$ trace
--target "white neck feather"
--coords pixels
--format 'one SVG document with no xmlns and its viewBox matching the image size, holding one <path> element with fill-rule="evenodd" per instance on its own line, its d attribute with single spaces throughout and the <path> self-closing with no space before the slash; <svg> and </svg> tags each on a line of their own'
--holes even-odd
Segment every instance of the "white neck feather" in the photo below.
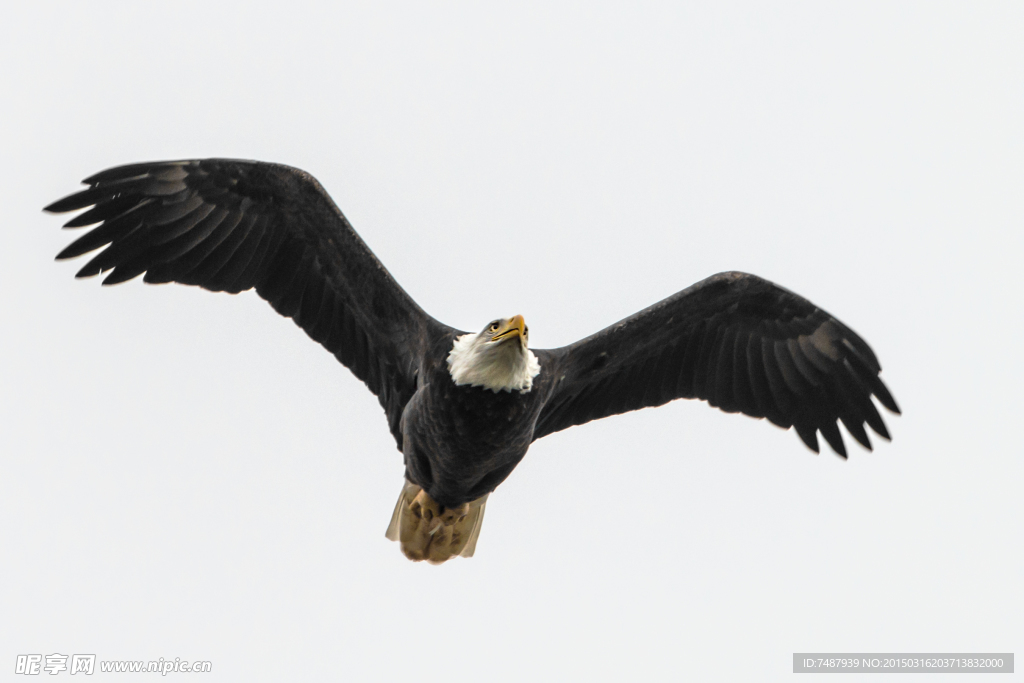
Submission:
<svg viewBox="0 0 1024 683">
<path fill-rule="evenodd" d="M 471 333 L 457 337 L 447 359 L 450 373 L 456 385 L 479 386 L 496 392 L 517 390 L 524 393 L 532 390 L 532 380 L 540 373 L 540 365 L 538 359 L 528 348 L 524 350 L 515 340 L 498 345 L 489 345 L 481 341 L 477 341 L 478 334 Z"/>
</svg>

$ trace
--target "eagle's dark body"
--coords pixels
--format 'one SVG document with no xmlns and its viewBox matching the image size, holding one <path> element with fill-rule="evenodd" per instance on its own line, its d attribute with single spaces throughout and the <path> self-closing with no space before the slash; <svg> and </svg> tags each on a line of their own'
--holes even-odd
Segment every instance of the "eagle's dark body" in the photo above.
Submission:
<svg viewBox="0 0 1024 683">
<path fill-rule="evenodd" d="M 534 426 L 543 406 L 544 389 L 536 383 L 530 392 L 497 392 L 480 387 L 456 385 L 452 382 L 446 363 L 433 363 L 426 383 L 420 387 L 406 406 L 402 417 L 403 449 L 408 479 L 423 488 L 442 506 L 453 507 L 478 498 L 494 490 L 512 471 L 525 455 L 534 438 Z M 542 366 L 540 378 L 548 378 Z"/>
<path fill-rule="evenodd" d="M 837 421 L 863 446 L 872 448 L 864 424 L 887 439 L 889 434 L 871 398 L 897 414 L 899 409 L 879 376 L 881 368 L 870 347 L 846 325 L 808 300 L 757 276 L 734 272 L 717 274 L 585 339 L 562 348 L 528 351 L 526 327 L 508 331 L 540 365 L 531 385 L 508 389 L 459 383 L 448 361 L 456 340 L 466 334 L 430 317 L 407 295 L 368 248 L 316 180 L 306 173 L 283 165 L 234 160 L 212 159 L 137 164 L 110 169 L 86 179 L 89 188 L 46 207 L 54 213 L 94 207 L 70 220 L 65 227 L 95 226 L 57 255 L 61 260 L 106 247 L 78 272 L 79 278 L 109 271 L 105 285 L 141 276 L 149 283 L 176 282 L 232 293 L 252 289 L 337 357 L 379 398 L 397 445 L 404 455 L 407 481 L 392 526 L 402 510 L 438 512 L 479 502 L 470 553 L 482 518 L 482 499 L 510 474 L 534 440 L 573 425 L 682 398 L 699 398 L 728 412 L 741 412 L 795 430 L 808 447 L 818 452 L 818 432 L 841 456 L 847 455 Z M 417 531 L 426 544 L 409 556 L 438 560 L 428 549 L 437 528 L 434 522 Z M 445 525 L 454 548 L 461 533 Z M 474 338 L 482 344 L 500 343 L 482 333 Z"/>
</svg>

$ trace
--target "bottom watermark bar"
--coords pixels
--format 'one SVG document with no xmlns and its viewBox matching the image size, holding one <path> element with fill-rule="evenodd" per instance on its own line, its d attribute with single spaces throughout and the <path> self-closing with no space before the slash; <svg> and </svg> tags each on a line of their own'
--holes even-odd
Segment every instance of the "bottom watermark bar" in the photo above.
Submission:
<svg viewBox="0 0 1024 683">
<path fill-rule="evenodd" d="M 793 653 L 793 673 L 1014 673 L 1014 653 Z"/>
<path fill-rule="evenodd" d="M 133 660 L 102 660 L 98 662 L 95 654 L 78 654 L 68 655 L 54 653 L 49 655 L 35 654 L 19 654 L 16 659 L 15 674 L 28 675 L 39 675 L 42 671 L 52 676 L 65 671 L 72 675 L 77 674 L 93 675 L 97 670 L 102 673 L 113 672 L 154 672 L 165 676 L 169 673 L 200 673 L 212 671 L 212 663 L 208 661 L 187 661 L 180 658 L 143 661 Z"/>
</svg>

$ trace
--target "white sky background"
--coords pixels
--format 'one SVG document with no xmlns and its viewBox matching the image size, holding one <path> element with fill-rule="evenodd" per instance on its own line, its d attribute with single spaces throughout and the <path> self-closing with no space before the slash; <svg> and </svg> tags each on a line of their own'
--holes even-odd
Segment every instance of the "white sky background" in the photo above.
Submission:
<svg viewBox="0 0 1024 683">
<path fill-rule="evenodd" d="M 459 680 L 789 680 L 795 651 L 1024 652 L 1020 416 L 1024 186 L 1024 6 L 1020 3 L 715 3 L 517 4 L 515 9 L 436 3 L 25 3 L 6 6 L 0 26 L 0 204 L 4 213 L 0 363 L 0 675 L 11 675 L 17 653 L 95 653 L 101 659 L 211 659 L 214 680 L 396 680 L 409 676 Z M 805 296 L 842 319 L 873 345 L 904 417 L 884 416 L 895 439 L 868 454 L 846 434 L 851 460 L 810 453 L 792 432 L 689 401 L 606 420 L 543 438 L 490 500 L 476 557 L 436 567 L 408 562 L 384 536 L 404 470 L 377 400 L 343 366 L 251 292 L 234 297 L 136 281 L 110 289 L 72 277 L 84 261 L 55 264 L 52 257 L 75 236 L 39 210 L 96 171 L 132 161 L 210 156 L 252 158 L 296 165 L 315 174 L 393 275 L 426 310 L 444 322 L 474 331 L 496 315 L 525 314 L 534 347 L 568 344 L 720 270 L 755 272 Z"/>
</svg>

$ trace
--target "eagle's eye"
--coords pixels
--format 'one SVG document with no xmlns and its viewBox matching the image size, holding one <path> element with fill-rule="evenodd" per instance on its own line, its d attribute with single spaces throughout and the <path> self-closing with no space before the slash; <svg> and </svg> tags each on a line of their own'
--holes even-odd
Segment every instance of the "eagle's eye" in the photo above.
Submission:
<svg viewBox="0 0 1024 683">
<path fill-rule="evenodd" d="M 528 335 L 529 330 L 528 326 L 525 326 L 524 324 L 524 335 Z"/>
<path fill-rule="evenodd" d="M 493 321 L 495 322 L 492 322 L 489 328 L 490 333 L 491 332 L 495 332 L 499 329 L 499 325 L 498 321 Z"/>
</svg>

